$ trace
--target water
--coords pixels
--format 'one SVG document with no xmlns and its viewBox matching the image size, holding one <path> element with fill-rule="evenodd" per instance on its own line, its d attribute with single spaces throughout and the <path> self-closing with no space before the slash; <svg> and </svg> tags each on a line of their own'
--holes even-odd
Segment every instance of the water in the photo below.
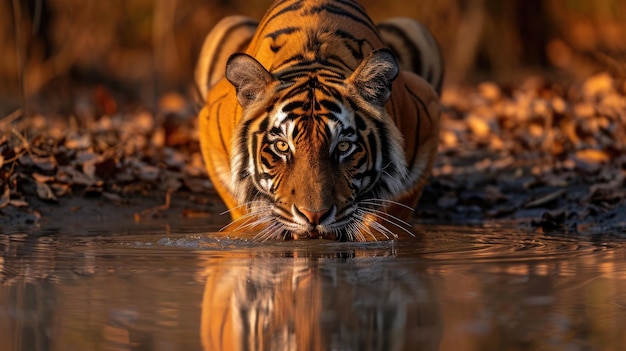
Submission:
<svg viewBox="0 0 626 351">
<path fill-rule="evenodd" d="M 343 243 L 321 240 L 258 243 L 226 237 L 200 226 L 134 226 L 112 229 L 42 230 L 35 233 L 17 232 L 0 234 L 0 350 L 321 350 L 621 350 L 626 348 L 626 248 L 624 240 L 535 234 L 503 228 L 417 227 L 418 237 L 377 243 Z"/>
</svg>

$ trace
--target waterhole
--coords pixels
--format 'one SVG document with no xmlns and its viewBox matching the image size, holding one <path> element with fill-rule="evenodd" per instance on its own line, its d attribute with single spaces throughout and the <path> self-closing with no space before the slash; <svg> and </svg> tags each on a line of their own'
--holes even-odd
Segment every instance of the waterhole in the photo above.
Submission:
<svg viewBox="0 0 626 351">
<path fill-rule="evenodd" d="M 29 350 L 619 350 L 626 346 L 626 253 L 623 239 L 562 235 L 545 235 L 501 227 L 463 227 L 415 226 L 418 235 L 393 241 L 366 243 L 344 243 L 322 240 L 256 242 L 227 236 L 199 225 L 135 226 L 72 230 L 42 230 L 0 233 L 0 350 Z"/>
</svg>

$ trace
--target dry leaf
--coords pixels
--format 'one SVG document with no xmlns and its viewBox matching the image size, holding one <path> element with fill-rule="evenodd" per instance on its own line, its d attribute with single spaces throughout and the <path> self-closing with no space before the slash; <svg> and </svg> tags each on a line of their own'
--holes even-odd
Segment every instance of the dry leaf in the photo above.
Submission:
<svg viewBox="0 0 626 351">
<path fill-rule="evenodd" d="M 87 134 L 78 135 L 75 134 L 68 137 L 65 142 L 65 147 L 69 149 L 86 149 L 92 146 L 91 135 Z"/>
<path fill-rule="evenodd" d="M 487 122 L 482 118 L 476 115 L 471 115 L 467 117 L 467 123 L 473 134 L 475 136 L 480 139 L 486 139 L 489 135 L 491 130 Z"/>
<path fill-rule="evenodd" d="M 604 151 L 591 149 L 586 149 L 575 152 L 572 159 L 578 168 L 587 172 L 595 172 L 600 168 L 602 164 L 607 162 L 609 158 L 608 154 Z"/>
<path fill-rule="evenodd" d="M 605 72 L 593 76 L 587 79 L 583 85 L 582 90 L 584 95 L 588 98 L 592 98 L 602 94 L 610 93 L 614 88 L 614 83 L 612 78 L 609 74 Z"/>
<path fill-rule="evenodd" d="M 20 199 L 13 199 L 9 201 L 9 203 L 10 205 L 16 207 L 27 207 L 29 206 L 28 202 L 25 201 Z"/>
<path fill-rule="evenodd" d="M 35 167 L 45 172 L 51 172 L 55 170 L 57 166 L 57 162 L 53 156 L 43 157 L 36 157 L 38 156 L 33 157 L 27 154 L 23 154 L 19 159 L 20 164 L 25 167 Z"/>
<path fill-rule="evenodd" d="M 50 201 L 58 201 L 58 200 L 55 195 L 51 189 L 47 184 L 43 183 L 36 183 L 36 189 L 38 197 L 43 200 Z"/>
<path fill-rule="evenodd" d="M 37 173 L 32 173 L 31 175 L 36 182 L 41 183 L 45 183 L 50 182 L 55 180 L 55 178 L 54 176 L 50 176 L 44 175 Z"/>
<path fill-rule="evenodd" d="M 492 101 L 498 100 L 500 98 L 501 94 L 499 86 L 492 82 L 487 82 L 479 84 L 477 88 L 480 94 L 486 99 Z"/>
</svg>

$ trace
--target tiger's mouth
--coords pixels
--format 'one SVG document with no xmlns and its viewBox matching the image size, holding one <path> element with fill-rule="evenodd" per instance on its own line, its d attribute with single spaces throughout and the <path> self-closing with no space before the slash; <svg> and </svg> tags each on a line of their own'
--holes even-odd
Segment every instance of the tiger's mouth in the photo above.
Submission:
<svg viewBox="0 0 626 351">
<path fill-rule="evenodd" d="M 338 210 L 337 205 L 332 205 L 328 213 L 317 220 L 313 220 L 297 210 L 296 206 L 292 206 L 291 219 L 284 218 L 289 224 L 286 228 L 289 232 L 288 236 L 293 240 L 304 239 L 321 239 L 345 241 L 348 240 L 353 240 L 352 232 L 358 231 L 362 224 L 358 218 L 357 211 L 358 207 L 354 204 Z"/>
<path fill-rule="evenodd" d="M 321 239 L 334 240 L 338 240 L 339 237 L 336 233 L 332 232 L 321 232 L 314 229 L 314 230 L 309 231 L 301 233 L 291 233 L 291 237 L 293 240 L 308 239 Z"/>
<path fill-rule="evenodd" d="M 410 224 L 385 212 L 385 204 L 390 201 L 380 200 L 362 200 L 340 209 L 334 204 L 326 213 L 313 216 L 306 211 L 298 210 L 294 204 L 291 208 L 286 208 L 270 202 L 256 202 L 250 209 L 250 213 L 242 218 L 240 223 L 235 231 L 243 232 L 249 229 L 258 228 L 253 240 L 263 241 L 275 239 L 290 240 L 323 239 L 341 241 L 373 241 L 398 238 L 397 231 L 402 231 L 414 236 L 408 229 Z"/>
</svg>

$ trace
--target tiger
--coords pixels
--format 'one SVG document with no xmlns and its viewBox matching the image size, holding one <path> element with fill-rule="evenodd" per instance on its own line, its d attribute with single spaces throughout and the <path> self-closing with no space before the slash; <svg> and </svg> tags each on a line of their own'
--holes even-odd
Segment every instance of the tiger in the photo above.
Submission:
<svg viewBox="0 0 626 351">
<path fill-rule="evenodd" d="M 233 220 L 229 230 L 239 233 L 254 230 L 258 240 L 280 239 L 323 238 L 344 241 L 364 241 L 396 238 L 401 230 L 413 235 L 408 223 L 433 167 L 439 139 L 440 109 L 439 99 L 444 76 L 443 61 L 440 48 L 432 33 L 418 21 L 401 17 L 390 18 L 375 25 L 363 7 L 354 0 L 276 0 L 260 21 L 237 15 L 224 18 L 208 33 L 202 46 L 195 72 L 195 81 L 202 104 L 198 117 L 200 147 L 210 180 L 228 209 Z"/>
</svg>

